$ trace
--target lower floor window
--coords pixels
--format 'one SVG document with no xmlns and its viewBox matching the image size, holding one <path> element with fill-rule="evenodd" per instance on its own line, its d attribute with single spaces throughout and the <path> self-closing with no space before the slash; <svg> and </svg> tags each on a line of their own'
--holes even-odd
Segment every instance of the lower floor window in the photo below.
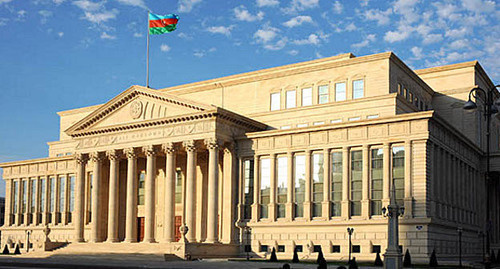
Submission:
<svg viewBox="0 0 500 269">
<path fill-rule="evenodd" d="M 268 246 L 266 245 L 261 245 L 260 248 L 260 252 L 268 252 Z"/>
<path fill-rule="evenodd" d="M 332 251 L 330 252 L 335 253 L 339 253 L 341 252 L 341 248 L 340 245 L 332 245 Z"/>
<path fill-rule="evenodd" d="M 352 248 L 352 252 L 355 253 L 360 253 L 361 251 L 360 245 L 353 245 Z"/>
</svg>

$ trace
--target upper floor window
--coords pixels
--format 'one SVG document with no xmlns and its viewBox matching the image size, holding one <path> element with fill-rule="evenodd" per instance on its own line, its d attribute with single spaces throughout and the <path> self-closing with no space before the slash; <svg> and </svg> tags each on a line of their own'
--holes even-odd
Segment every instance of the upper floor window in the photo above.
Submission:
<svg viewBox="0 0 500 269">
<path fill-rule="evenodd" d="M 364 97 L 364 80 L 354 80 L 353 83 L 353 99 L 356 99 Z"/>
<path fill-rule="evenodd" d="M 49 180 L 49 190 L 50 194 L 49 207 L 49 212 L 54 212 L 55 210 L 55 203 L 56 179 L 55 177 L 50 177 Z"/>
<path fill-rule="evenodd" d="M 22 209 L 21 213 L 26 213 L 27 209 L 28 192 L 28 188 L 27 184 L 28 182 L 27 180 L 23 180 L 22 183 L 22 193 L 23 197 L 22 202 Z"/>
<path fill-rule="evenodd" d="M 288 158 L 285 156 L 277 158 L 277 218 L 284 218 L 286 215 L 287 191 L 288 193 Z"/>
<path fill-rule="evenodd" d="M 296 106 L 296 91 L 294 90 L 290 90 L 292 91 L 286 91 L 286 108 L 295 108 Z"/>
<path fill-rule="evenodd" d="M 254 186 L 254 160 L 245 160 L 243 165 L 244 167 L 244 197 L 243 202 L 244 206 L 243 219 L 250 219 L 251 217 L 251 205 L 253 204 Z"/>
<path fill-rule="evenodd" d="M 345 101 L 346 99 L 346 83 L 344 82 L 340 82 L 342 83 L 336 83 L 335 86 L 335 101 Z"/>
<path fill-rule="evenodd" d="M 139 174 L 138 181 L 138 205 L 144 205 L 145 203 L 145 172 L 143 171 Z"/>
<path fill-rule="evenodd" d="M 272 93 L 271 96 L 271 111 L 279 110 L 280 108 L 280 94 L 279 92 L 277 93 Z"/>
<path fill-rule="evenodd" d="M 328 85 L 322 85 L 318 87 L 318 104 L 322 104 L 330 102 L 329 101 L 329 96 Z"/>
<path fill-rule="evenodd" d="M 302 89 L 302 106 L 308 106 L 312 105 L 312 88 L 306 88 Z"/>
<path fill-rule="evenodd" d="M 176 171 L 175 178 L 176 176 L 175 183 L 175 203 L 177 204 L 181 203 L 182 199 L 182 171 L 179 167 Z"/>
<path fill-rule="evenodd" d="M 18 206 L 19 192 L 18 181 L 14 181 L 13 189 L 14 193 L 13 198 L 14 203 L 13 204 L 13 213 L 16 214 L 18 213 Z"/>
<path fill-rule="evenodd" d="M 268 206 L 270 202 L 271 180 L 271 159 L 265 158 L 260 160 L 260 201 L 261 207 L 260 218 L 268 218 Z"/>
</svg>

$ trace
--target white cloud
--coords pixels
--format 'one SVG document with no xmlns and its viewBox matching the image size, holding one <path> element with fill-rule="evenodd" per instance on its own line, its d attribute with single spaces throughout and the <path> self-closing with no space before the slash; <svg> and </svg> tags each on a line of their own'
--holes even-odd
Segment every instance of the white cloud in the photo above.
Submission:
<svg viewBox="0 0 500 269">
<path fill-rule="evenodd" d="M 410 35 L 411 32 L 409 31 L 399 30 L 397 31 L 390 31 L 386 32 L 384 36 L 384 40 L 391 43 L 398 42 L 407 39 Z"/>
<path fill-rule="evenodd" d="M 102 2 L 98 3 L 86 0 L 78 0 L 73 2 L 73 4 L 85 11 L 96 11 L 102 8 L 103 8 L 104 2 Z"/>
<path fill-rule="evenodd" d="M 449 44 L 449 48 L 455 50 L 466 48 L 470 46 L 470 44 L 469 40 L 465 39 L 459 39 L 461 40 L 456 40 L 452 42 Z"/>
<path fill-rule="evenodd" d="M 314 34 L 310 34 L 307 39 L 297 40 L 293 41 L 294 44 L 299 45 L 319 45 L 320 41 L 320 37 L 318 35 Z"/>
<path fill-rule="evenodd" d="M 87 20 L 90 22 L 98 24 L 105 22 L 111 19 L 115 19 L 118 13 L 119 13 L 117 9 L 114 9 L 110 11 L 97 12 L 99 13 L 85 12 L 84 14 L 86 15 L 82 18 Z"/>
<path fill-rule="evenodd" d="M 374 42 L 376 39 L 376 35 L 374 34 L 368 34 L 361 42 L 353 44 L 351 47 L 356 48 L 362 48 L 367 46 L 371 43 L 369 42 Z"/>
<path fill-rule="evenodd" d="M 283 49 L 286 45 L 288 41 L 289 40 L 285 37 L 283 38 L 282 38 L 275 43 L 271 43 L 267 44 L 264 45 L 264 48 L 268 50 L 279 50 Z"/>
<path fill-rule="evenodd" d="M 105 33 L 107 32 L 102 32 L 101 36 L 99 37 L 102 39 L 112 40 L 116 39 L 116 36 Z"/>
<path fill-rule="evenodd" d="M 54 4 L 59 5 L 66 1 L 67 0 L 53 0 Z"/>
<path fill-rule="evenodd" d="M 364 7 L 367 6 L 368 6 L 370 0 L 360 0 L 360 6 Z"/>
<path fill-rule="evenodd" d="M 7 18 L 0 18 L 0 27 L 3 26 L 7 25 L 7 22 L 10 20 Z"/>
<path fill-rule="evenodd" d="M 464 36 L 470 32 L 466 27 L 463 27 L 459 29 L 450 29 L 445 32 L 445 36 L 448 37 L 455 39 L 456 38 L 460 38 Z"/>
<path fill-rule="evenodd" d="M 349 32 L 354 31 L 357 29 L 357 28 L 354 23 L 351 22 L 351 23 L 346 26 L 345 29 L 345 30 Z"/>
<path fill-rule="evenodd" d="M 234 13 L 235 16 L 237 20 L 250 22 L 259 20 L 259 21 L 263 19 L 264 17 L 264 13 L 261 11 L 260 10 L 257 14 L 253 15 L 247 10 L 245 6 L 242 5 L 233 9 Z"/>
<path fill-rule="evenodd" d="M 495 2 L 490 0 L 462 0 L 462 6 L 466 9 L 477 13 L 486 12 L 491 12 L 495 11 Z"/>
<path fill-rule="evenodd" d="M 133 37 L 139 38 L 143 37 L 143 34 L 138 32 L 135 32 L 133 35 Z"/>
<path fill-rule="evenodd" d="M 283 12 L 288 13 L 295 13 L 298 11 L 302 11 L 308 9 L 314 8 L 318 6 L 319 6 L 319 0 L 292 0 L 292 1 L 289 7 L 283 9 Z"/>
<path fill-rule="evenodd" d="M 120 3 L 126 5 L 134 6 L 143 8 L 144 9 L 148 9 L 143 0 L 116 0 Z"/>
<path fill-rule="evenodd" d="M 279 1 L 277 0 L 257 0 L 256 3 L 258 7 L 271 6 L 275 6 L 279 5 Z"/>
<path fill-rule="evenodd" d="M 171 47 L 166 44 L 161 44 L 160 49 L 162 52 L 167 52 L 171 50 Z"/>
<path fill-rule="evenodd" d="M 365 11 L 364 15 L 367 20 L 370 20 L 377 21 L 378 26 L 379 25 L 386 25 L 390 22 L 390 18 L 389 15 L 392 14 L 392 8 L 391 10 L 390 8 L 385 11 L 383 11 L 376 9 L 372 9 Z"/>
<path fill-rule="evenodd" d="M 5 4 L 10 2 L 13 0 L 0 0 L 0 5 L 3 4 Z"/>
<path fill-rule="evenodd" d="M 415 9 L 415 5 L 419 3 L 420 0 L 396 0 L 393 5 L 394 12 L 399 14 L 401 15 L 403 20 L 408 22 L 411 23 L 416 22 L 419 18 L 419 16 L 420 12 L 419 12 Z"/>
<path fill-rule="evenodd" d="M 343 11 L 343 6 L 339 1 L 335 1 L 333 5 L 333 9 L 334 13 L 339 14 L 341 14 Z"/>
<path fill-rule="evenodd" d="M 422 58 L 423 56 L 422 52 L 422 48 L 418 47 L 417 48 L 416 46 L 411 48 L 411 51 L 414 57 L 414 59 L 418 60 Z"/>
<path fill-rule="evenodd" d="M 41 19 L 41 23 L 44 24 L 49 20 L 47 19 L 53 15 L 54 14 L 50 11 L 46 10 L 40 10 L 39 12 L 38 10 L 38 14 L 42 17 Z"/>
<path fill-rule="evenodd" d="M 257 30 L 254 34 L 254 39 L 256 39 L 258 43 L 267 43 L 273 40 L 277 35 L 279 31 L 279 29 L 272 27 L 268 25 L 263 25 L 265 26 L 261 29 Z"/>
<path fill-rule="evenodd" d="M 289 50 L 291 51 L 287 51 L 287 55 L 288 54 L 292 56 L 294 56 L 298 55 L 299 51 L 297 50 Z"/>
<path fill-rule="evenodd" d="M 201 51 L 196 51 L 192 54 L 196 57 L 201 58 L 205 56 L 206 55 L 205 52 Z"/>
<path fill-rule="evenodd" d="M 19 21 L 23 21 L 25 17 L 26 13 L 27 14 L 26 10 L 19 10 L 17 13 L 17 20 Z"/>
<path fill-rule="evenodd" d="M 194 6 L 202 2 L 202 0 L 180 0 L 179 3 L 178 11 L 180 12 L 187 13 L 191 12 Z"/>
<path fill-rule="evenodd" d="M 440 42 L 443 40 L 443 36 L 440 34 L 429 34 L 423 37 L 423 44 L 430 44 Z"/>
<path fill-rule="evenodd" d="M 235 26 L 233 25 L 229 25 L 231 26 L 214 26 L 208 27 L 207 31 L 214 34 L 222 34 L 228 36 L 230 35 L 232 30 Z"/>
<path fill-rule="evenodd" d="M 190 40 L 194 38 L 188 34 L 184 33 L 185 32 L 181 32 L 178 34 L 178 38 L 179 37 L 183 39 Z"/>
<path fill-rule="evenodd" d="M 313 23 L 313 21 L 311 17 L 309 16 L 297 16 L 293 18 L 282 24 L 285 26 L 290 28 L 302 25 L 304 23 Z"/>
<path fill-rule="evenodd" d="M 217 49 L 214 47 L 211 48 L 207 50 L 209 51 L 205 50 L 200 50 L 198 49 L 194 51 L 193 55 L 196 57 L 201 58 L 209 54 L 210 53 L 212 53 L 216 51 Z"/>
<path fill-rule="evenodd" d="M 459 18 L 460 14 L 458 13 L 459 9 L 457 6 L 450 3 L 435 2 L 431 4 L 435 7 L 436 13 L 440 18 L 450 20 L 455 20 Z"/>
<path fill-rule="evenodd" d="M 56 34 L 60 37 L 63 37 L 64 36 L 64 32 L 58 32 L 58 34 Z"/>
</svg>

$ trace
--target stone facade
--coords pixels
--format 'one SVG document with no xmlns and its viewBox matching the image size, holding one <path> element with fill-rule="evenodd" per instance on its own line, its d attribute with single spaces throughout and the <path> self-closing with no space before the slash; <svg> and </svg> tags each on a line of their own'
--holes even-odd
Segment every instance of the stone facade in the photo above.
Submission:
<svg viewBox="0 0 500 269">
<path fill-rule="evenodd" d="M 1 245 L 13 248 L 18 243 L 23 251 L 68 241 L 67 251 L 161 252 L 186 257 L 232 256 L 251 251 L 253 255 L 265 257 L 275 248 L 279 258 L 291 258 L 296 248 L 301 259 L 315 259 L 320 246 L 327 259 L 346 260 L 349 252 L 346 227 L 354 228 L 352 253 L 359 260 L 373 260 L 377 251 L 384 252 L 387 244 L 387 220 L 380 209 L 388 204 L 391 182 L 395 181 L 397 201 L 406 208 L 400 223 L 400 244 L 417 261 L 426 262 L 434 249 L 441 259 L 453 260 L 458 255 L 457 228 L 463 227 L 463 254 L 469 260 L 481 259 L 481 241 L 478 232 L 483 230 L 485 201 L 484 119 L 479 112 L 467 113 L 461 109 L 473 87 L 492 88 L 493 84 L 477 61 L 413 71 L 391 52 L 360 57 L 348 54 L 157 90 L 134 86 L 102 105 L 60 112 L 60 140 L 49 143 L 49 157 L 1 164 L 6 185 L 6 208 Z M 497 180 L 500 171 L 499 122 L 495 116 L 492 128 L 492 169 Z M 499 214 L 492 213 L 492 247 L 499 247 Z M 500 191 L 498 183 L 490 188 L 492 212 L 498 212 Z"/>
</svg>

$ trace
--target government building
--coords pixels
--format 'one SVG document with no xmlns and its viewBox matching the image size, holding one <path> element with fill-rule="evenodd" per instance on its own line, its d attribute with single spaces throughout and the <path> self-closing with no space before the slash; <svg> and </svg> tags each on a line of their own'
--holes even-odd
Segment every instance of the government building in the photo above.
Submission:
<svg viewBox="0 0 500 269">
<path fill-rule="evenodd" d="M 58 141 L 49 142 L 48 157 L 0 164 L 6 184 L 5 223 L 1 228 L 1 248 L 13 252 L 18 246 L 21 252 L 52 251 L 56 253 L 164 253 L 186 258 L 253 256 L 269 258 L 272 248 L 276 249 L 278 259 L 291 259 L 296 248 L 300 259 L 316 259 L 320 247 L 326 259 L 346 261 L 349 254 L 349 236 L 346 228 L 353 228 L 351 252 L 357 260 L 374 260 L 377 252 L 384 253 L 387 246 L 387 220 L 382 209 L 388 205 L 393 185 L 397 203 L 405 208 L 400 220 L 400 247 L 410 252 L 414 262 L 427 263 L 434 249 L 439 261 L 458 260 L 458 228 L 463 228 L 462 251 L 465 260 L 481 260 L 485 225 L 486 190 L 490 192 L 492 221 L 490 225 L 492 249 L 500 248 L 499 180 L 500 164 L 499 135 L 499 115 L 492 117 L 491 168 L 494 183 L 487 188 L 484 179 L 486 168 L 486 121 L 480 109 L 470 112 L 462 108 L 472 88 L 493 89 L 493 83 L 477 61 L 417 70 L 412 70 L 392 52 L 358 57 L 346 54 L 156 90 L 139 86 L 132 86 L 104 104 L 59 112 L 60 134 Z"/>
</svg>

